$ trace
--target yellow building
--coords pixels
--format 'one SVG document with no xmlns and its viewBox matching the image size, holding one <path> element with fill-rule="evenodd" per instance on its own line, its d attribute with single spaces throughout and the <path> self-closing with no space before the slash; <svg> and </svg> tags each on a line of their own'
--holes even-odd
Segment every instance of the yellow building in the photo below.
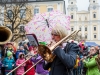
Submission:
<svg viewBox="0 0 100 75">
<path fill-rule="evenodd" d="M 29 22 L 33 16 L 38 13 L 50 12 L 50 11 L 54 10 L 58 10 L 64 13 L 66 13 L 65 10 L 66 12 L 65 7 L 65 1 L 63 0 L 28 0 L 30 1 L 26 0 L 28 1 L 24 4 L 26 5 L 16 10 L 20 10 L 19 11 L 16 22 L 14 24 L 15 27 L 17 27 L 15 26 L 19 24 L 17 31 L 16 28 L 14 31 L 15 34 L 19 34 L 19 31 L 22 32 L 24 31 L 24 26 L 25 26 L 27 22 L 21 21 L 20 23 L 20 19 L 24 20 L 28 19 Z M 4 16 L 5 10 L 5 8 L 1 6 L 0 6 L 2 11 L 0 11 L 2 13 L 2 17 L 0 17 L 1 18 L 0 23 L 2 26 L 4 24 L 10 28 L 12 28 L 12 24 L 10 21 L 9 23 L 7 17 Z M 18 7 L 16 3 L 15 5 L 13 5 L 15 6 L 7 9 L 6 10 L 9 15 L 10 18 L 14 17 L 13 16 L 12 10 L 15 10 L 17 8 L 13 8 L 16 7 L 17 6 Z M 31 13 L 27 12 L 29 11 L 25 9 L 29 9 Z M 8 6 L 10 5 L 9 3 Z M 23 15 L 22 17 L 20 16 Z M 17 38 L 17 35 L 16 36 Z"/>
</svg>

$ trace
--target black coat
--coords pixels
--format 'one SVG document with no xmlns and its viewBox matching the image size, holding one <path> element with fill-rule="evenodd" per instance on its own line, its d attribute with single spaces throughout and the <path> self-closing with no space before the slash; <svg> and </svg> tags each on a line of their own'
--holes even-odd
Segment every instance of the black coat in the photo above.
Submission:
<svg viewBox="0 0 100 75">
<path fill-rule="evenodd" d="M 54 51 L 54 53 L 56 56 L 53 62 L 51 63 L 45 64 L 44 62 L 43 66 L 45 70 L 49 69 L 50 68 L 51 69 L 49 75 L 72 75 L 72 71 L 71 71 L 74 66 L 76 61 L 76 57 L 78 53 L 79 49 L 79 46 L 75 43 L 69 43 L 71 44 L 67 45 L 66 46 L 63 51 L 60 47 L 57 47 Z M 67 49 L 67 53 L 66 51 Z M 67 47 L 69 48 L 66 48 Z"/>
</svg>

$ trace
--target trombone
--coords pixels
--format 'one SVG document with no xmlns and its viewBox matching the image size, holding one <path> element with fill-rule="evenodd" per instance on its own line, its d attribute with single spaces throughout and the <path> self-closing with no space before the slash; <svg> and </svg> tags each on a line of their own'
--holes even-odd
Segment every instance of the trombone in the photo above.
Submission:
<svg viewBox="0 0 100 75">
<path fill-rule="evenodd" d="M 9 75 L 16 70 L 25 63 L 34 56 L 37 54 L 35 54 L 31 56 L 27 59 L 21 64 L 9 72 L 7 75 Z M 29 54 L 25 55 L 25 57 L 29 55 L 31 53 L 27 53 Z"/>
<path fill-rule="evenodd" d="M 76 31 L 75 31 L 71 34 L 65 37 L 54 45 L 52 47 L 48 48 L 47 46 L 41 45 L 38 46 L 38 52 L 42 58 L 31 67 L 25 72 L 21 75 L 24 75 L 36 65 L 44 59 L 45 60 L 48 62 L 52 62 L 54 60 L 55 56 L 55 55 L 52 54 L 52 51 L 60 44 L 65 41 L 69 41 L 68 37 L 69 38 L 74 39 L 75 37 L 73 36 L 76 36 L 76 33 L 77 35 L 80 30 Z M 52 58 L 52 59 L 51 60 L 51 58 Z"/>
</svg>

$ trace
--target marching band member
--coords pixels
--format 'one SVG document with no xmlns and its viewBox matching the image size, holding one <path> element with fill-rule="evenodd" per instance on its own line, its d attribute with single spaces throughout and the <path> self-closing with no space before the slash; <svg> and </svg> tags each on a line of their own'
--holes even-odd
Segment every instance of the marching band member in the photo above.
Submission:
<svg viewBox="0 0 100 75">
<path fill-rule="evenodd" d="M 86 67 L 87 68 L 86 75 L 100 75 L 100 73 L 95 59 L 97 56 L 97 51 L 95 47 L 93 46 L 91 47 L 90 48 L 89 57 L 86 58 L 86 56 L 84 60 L 83 59 L 84 67 Z"/>
<path fill-rule="evenodd" d="M 76 43 L 72 42 L 70 44 L 69 42 L 66 46 L 65 43 L 60 44 L 54 51 L 53 54 L 57 55 L 56 56 L 54 60 L 52 61 L 54 62 L 44 62 L 43 66 L 45 70 L 48 70 L 50 67 L 50 70 L 49 75 L 73 75 L 72 69 L 74 66 L 76 62 L 76 58 L 79 50 L 79 47 Z M 67 36 L 67 29 L 63 28 L 65 27 L 59 26 L 57 25 L 56 27 L 52 29 L 52 34 L 51 32 L 52 40 L 54 40 L 56 42 L 60 41 L 62 39 Z"/>
</svg>

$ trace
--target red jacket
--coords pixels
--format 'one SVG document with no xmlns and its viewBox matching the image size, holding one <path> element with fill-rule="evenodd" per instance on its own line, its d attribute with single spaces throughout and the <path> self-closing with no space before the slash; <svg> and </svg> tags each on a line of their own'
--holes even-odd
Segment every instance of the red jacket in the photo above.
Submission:
<svg viewBox="0 0 100 75">
<path fill-rule="evenodd" d="M 32 65 L 33 67 L 33 64 L 29 59 L 26 63 L 26 72 Z M 35 68 L 34 67 L 25 74 L 27 75 L 35 75 Z"/>
</svg>

